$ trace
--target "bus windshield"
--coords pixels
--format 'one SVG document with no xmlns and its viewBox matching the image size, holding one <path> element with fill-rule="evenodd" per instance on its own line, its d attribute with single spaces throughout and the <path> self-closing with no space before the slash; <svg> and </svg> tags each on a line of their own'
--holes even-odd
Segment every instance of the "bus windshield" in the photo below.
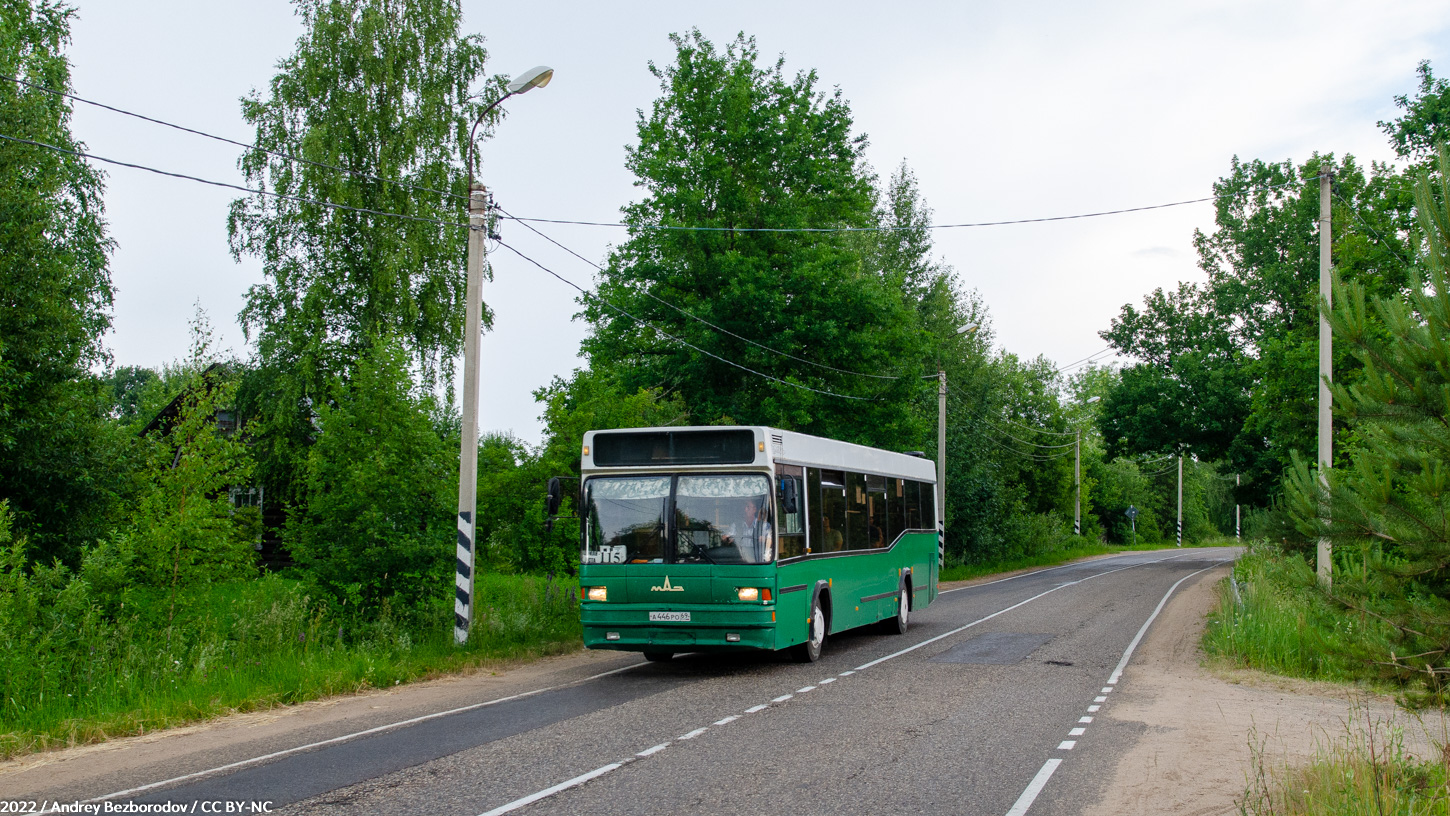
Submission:
<svg viewBox="0 0 1450 816">
<path fill-rule="evenodd" d="M 586 564 L 661 563 L 763 564 L 775 560 L 775 539 L 770 517 L 769 480 L 765 475 L 721 475 L 710 474 L 654 477 L 594 477 L 585 486 L 586 520 L 581 561 Z M 664 523 L 669 506 L 673 506 L 673 521 L 667 535 Z"/>
</svg>

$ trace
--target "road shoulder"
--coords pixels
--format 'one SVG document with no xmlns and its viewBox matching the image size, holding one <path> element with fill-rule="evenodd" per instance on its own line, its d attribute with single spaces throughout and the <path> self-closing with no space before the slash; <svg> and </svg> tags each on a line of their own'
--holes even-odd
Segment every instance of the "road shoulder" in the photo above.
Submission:
<svg viewBox="0 0 1450 816">
<path fill-rule="evenodd" d="M 1134 726 L 1142 735 L 1119 760 L 1100 801 L 1082 811 L 1089 816 L 1125 816 L 1131 814 L 1237 814 L 1257 754 L 1267 769 L 1303 764 L 1317 748 L 1343 738 L 1347 722 L 1368 717 L 1404 724 L 1407 747 L 1424 749 L 1429 745 L 1423 729 L 1407 714 L 1397 710 L 1392 699 L 1352 687 L 1295 680 L 1249 671 L 1206 667 L 1200 643 L 1207 616 L 1218 601 L 1218 584 L 1225 572 L 1218 570 L 1175 595 L 1150 631 L 1102 718 Z"/>
</svg>

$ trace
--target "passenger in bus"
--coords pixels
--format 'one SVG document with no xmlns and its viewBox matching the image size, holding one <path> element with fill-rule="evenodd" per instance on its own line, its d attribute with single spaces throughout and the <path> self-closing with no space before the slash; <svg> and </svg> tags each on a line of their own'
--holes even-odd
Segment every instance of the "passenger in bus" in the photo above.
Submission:
<svg viewBox="0 0 1450 816">
<path fill-rule="evenodd" d="M 760 500 L 755 497 L 748 497 L 743 501 L 744 509 L 742 519 L 729 525 L 722 537 L 723 543 L 737 547 L 749 563 L 764 563 L 774 560 L 772 526 L 759 516 Z"/>
<path fill-rule="evenodd" d="M 820 551 L 827 552 L 840 551 L 844 545 L 844 537 L 841 531 L 832 529 L 829 515 L 823 515 L 821 519 L 823 523 L 823 546 Z"/>
</svg>

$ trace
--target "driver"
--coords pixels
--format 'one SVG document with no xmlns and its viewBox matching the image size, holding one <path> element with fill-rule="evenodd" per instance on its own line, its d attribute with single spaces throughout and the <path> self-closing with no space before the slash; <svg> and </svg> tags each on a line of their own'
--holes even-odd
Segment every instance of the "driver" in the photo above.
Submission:
<svg viewBox="0 0 1450 816">
<path fill-rule="evenodd" d="M 722 537 L 724 543 L 738 547 L 744 552 L 753 552 L 756 562 L 761 563 L 773 560 L 773 539 L 771 525 L 760 517 L 760 497 L 747 497 L 743 503 L 743 518 L 729 525 Z"/>
</svg>

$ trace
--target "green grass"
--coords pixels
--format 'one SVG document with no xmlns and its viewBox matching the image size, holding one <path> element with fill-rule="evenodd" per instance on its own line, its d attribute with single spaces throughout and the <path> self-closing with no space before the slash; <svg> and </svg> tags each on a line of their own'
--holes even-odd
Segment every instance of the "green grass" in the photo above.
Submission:
<svg viewBox="0 0 1450 816">
<path fill-rule="evenodd" d="M 1436 744 L 1438 756 L 1429 759 L 1412 755 L 1406 748 L 1403 728 L 1385 721 L 1371 719 L 1362 709 L 1356 709 L 1338 739 L 1318 746 L 1312 761 L 1300 767 L 1269 767 L 1263 742 L 1252 734 L 1253 759 L 1248 787 L 1238 810 L 1247 816 L 1443 816 L 1450 814 L 1450 781 L 1444 744 Z"/>
<path fill-rule="evenodd" d="M 1392 630 L 1372 617 L 1350 613 L 1335 606 L 1316 588 L 1314 573 L 1300 556 L 1279 553 L 1268 544 L 1255 544 L 1236 564 L 1232 576 L 1221 584 L 1219 608 L 1211 614 L 1202 641 L 1205 652 L 1235 666 L 1295 677 L 1336 682 L 1372 683 L 1382 675 L 1374 666 L 1372 654 L 1390 654 Z"/>
<path fill-rule="evenodd" d="M 950 564 L 941 571 L 940 580 L 944 582 L 966 580 L 1029 568 L 1054 566 L 1082 558 L 1133 551 L 1147 551 L 1167 549 L 1175 549 L 1173 544 L 1155 543 L 1142 543 L 1130 546 L 1106 545 L 1094 543 L 1068 547 L 1016 558 L 1003 559 L 973 564 Z M 1221 538 L 1185 545 L 1185 548 L 1196 547 L 1233 546 L 1237 543 L 1231 538 Z"/>
<path fill-rule="evenodd" d="M 173 619 L 153 601 L 132 599 L 131 606 L 107 613 L 85 600 L 58 598 L 59 614 L 36 618 L 28 631 L 17 631 L 18 616 L 0 616 L 0 675 L 1 757 L 155 731 L 233 712 L 263 709 L 337 694 L 395 685 L 497 661 L 574 650 L 580 642 L 575 583 L 537 576 L 477 575 L 475 624 L 467 646 L 453 645 L 451 596 L 423 618 L 406 623 L 385 611 L 360 624 L 342 622 L 308 597 L 302 585 L 275 576 L 202 588 L 191 594 Z"/>
</svg>

